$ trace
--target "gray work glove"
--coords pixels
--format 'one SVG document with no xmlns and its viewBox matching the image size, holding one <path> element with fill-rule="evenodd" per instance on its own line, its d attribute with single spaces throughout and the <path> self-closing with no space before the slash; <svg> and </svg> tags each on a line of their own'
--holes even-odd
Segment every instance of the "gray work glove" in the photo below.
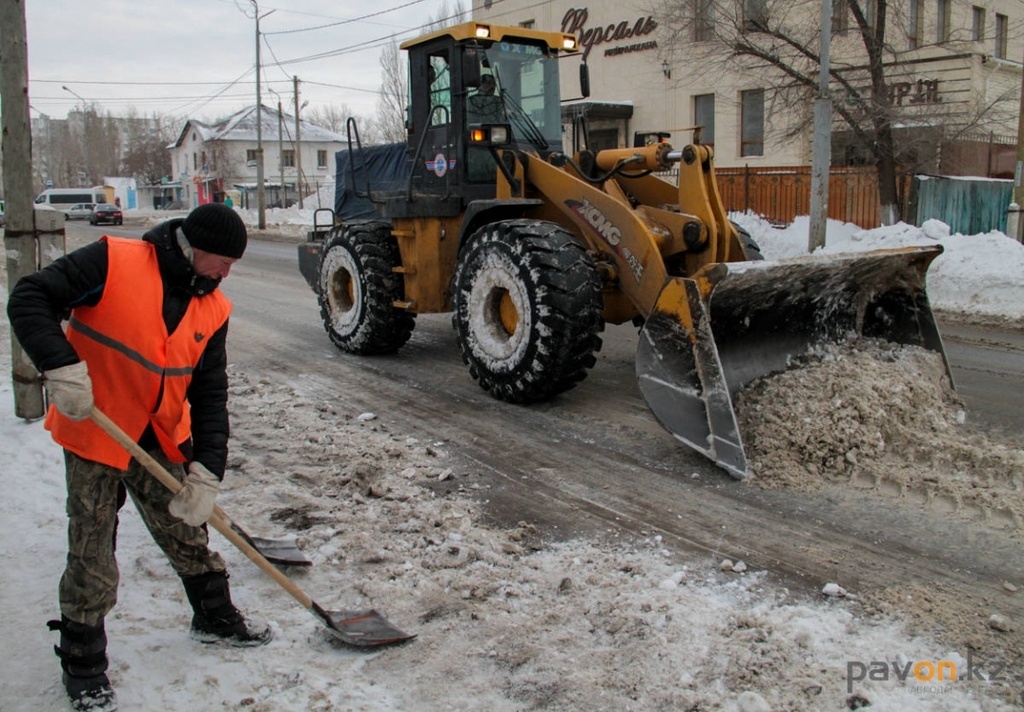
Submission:
<svg viewBox="0 0 1024 712">
<path fill-rule="evenodd" d="M 43 372 L 44 382 L 50 401 L 60 413 L 72 420 L 79 421 L 90 417 L 94 404 L 93 389 L 86 362 L 80 362 Z"/>
<path fill-rule="evenodd" d="M 183 487 L 171 500 L 168 506 L 168 511 L 174 516 L 180 519 L 190 526 L 197 527 L 207 522 L 213 512 L 217 495 L 219 491 L 220 480 L 204 466 L 198 462 L 193 461 L 189 464 L 188 472 L 183 481 Z"/>
</svg>

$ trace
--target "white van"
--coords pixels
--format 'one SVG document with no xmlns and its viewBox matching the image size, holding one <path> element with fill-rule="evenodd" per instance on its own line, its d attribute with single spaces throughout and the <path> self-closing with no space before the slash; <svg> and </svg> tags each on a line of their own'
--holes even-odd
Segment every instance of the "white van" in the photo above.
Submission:
<svg viewBox="0 0 1024 712">
<path fill-rule="evenodd" d="M 35 204 L 48 204 L 60 210 L 77 203 L 103 203 L 107 202 L 105 190 L 101 187 L 92 188 L 48 189 L 35 198 Z"/>
</svg>

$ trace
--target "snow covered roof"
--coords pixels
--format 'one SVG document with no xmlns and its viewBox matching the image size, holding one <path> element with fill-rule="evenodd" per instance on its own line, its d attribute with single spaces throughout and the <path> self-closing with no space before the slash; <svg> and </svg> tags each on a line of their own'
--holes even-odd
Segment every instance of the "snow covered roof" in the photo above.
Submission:
<svg viewBox="0 0 1024 712">
<path fill-rule="evenodd" d="M 209 124 L 193 119 L 187 121 L 177 139 L 169 148 L 180 146 L 190 130 L 197 132 L 204 142 L 217 140 L 230 141 L 257 141 L 257 114 L 255 106 L 249 106 L 214 124 Z M 319 126 L 300 119 L 300 138 L 302 142 L 346 142 L 346 137 Z M 262 105 L 260 115 L 262 137 L 264 141 L 278 141 L 279 118 L 277 110 Z M 283 112 L 280 121 L 282 126 L 285 140 L 292 141 L 295 129 L 295 117 Z"/>
</svg>

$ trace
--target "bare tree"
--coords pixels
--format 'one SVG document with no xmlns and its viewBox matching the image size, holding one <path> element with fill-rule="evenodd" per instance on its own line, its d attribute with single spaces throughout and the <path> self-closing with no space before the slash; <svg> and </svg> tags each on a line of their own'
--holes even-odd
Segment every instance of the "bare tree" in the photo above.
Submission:
<svg viewBox="0 0 1024 712">
<path fill-rule="evenodd" d="M 1003 110 L 1014 97 L 1010 91 L 994 97 L 942 102 L 934 85 L 916 78 L 918 56 L 908 49 L 923 45 L 920 19 L 903 10 L 914 4 L 875 0 L 833 0 L 833 42 L 829 72 L 834 96 L 834 120 L 852 136 L 851 146 L 876 166 L 883 223 L 898 221 L 897 169 L 912 170 L 935 153 L 925 142 L 935 145 L 937 131 L 946 140 L 984 127 L 987 122 L 1004 120 Z M 679 81 L 722 76 L 723 64 L 740 76 L 755 77 L 765 90 L 765 117 L 772 130 L 785 140 L 805 135 L 810 124 L 819 75 L 820 0 L 688 0 L 658 4 L 654 12 L 665 34 L 666 54 L 685 70 Z M 968 39 L 951 32 L 939 49 L 943 52 L 929 51 L 932 58 L 946 53 L 950 62 Z M 895 132 L 899 126 L 916 126 L 922 130 Z"/>
<path fill-rule="evenodd" d="M 377 114 L 374 126 L 381 140 L 385 142 L 400 142 L 406 140 L 406 106 L 408 99 L 408 75 L 405 61 L 400 52 L 398 42 L 391 42 L 381 53 L 382 88 L 377 102 Z"/>
<path fill-rule="evenodd" d="M 157 114 L 147 117 L 139 116 L 135 110 L 129 110 L 127 116 L 121 119 L 124 135 L 126 151 L 122 159 L 120 175 L 132 177 L 148 185 L 158 184 L 162 178 L 167 175 L 170 164 L 170 155 L 167 147 L 173 139 L 171 122 Z"/>
<path fill-rule="evenodd" d="M 95 114 L 87 125 L 85 140 L 89 142 L 89 163 L 87 170 L 92 181 L 91 185 L 101 184 L 106 176 L 119 176 L 123 147 L 120 122 L 108 112 L 103 115 Z"/>
<path fill-rule="evenodd" d="M 112 117 L 110 113 L 100 114 L 95 105 L 91 104 L 70 112 L 66 120 L 48 122 L 48 134 L 45 138 L 48 160 L 52 159 L 51 176 L 57 186 L 87 187 L 99 184 L 105 176 L 116 176 L 120 174 L 124 142 L 122 134 L 122 120 Z"/>
<path fill-rule="evenodd" d="M 330 105 L 317 106 L 307 110 L 303 114 L 303 120 L 336 133 L 343 134 L 345 130 L 345 124 L 348 117 L 352 116 L 352 112 L 346 104 L 342 104 L 338 106 Z"/>
<path fill-rule="evenodd" d="M 461 0 L 454 0 L 450 3 L 449 0 L 443 0 L 438 9 L 437 13 L 431 17 L 423 28 L 425 32 L 430 32 L 467 21 L 470 16 Z"/>
</svg>

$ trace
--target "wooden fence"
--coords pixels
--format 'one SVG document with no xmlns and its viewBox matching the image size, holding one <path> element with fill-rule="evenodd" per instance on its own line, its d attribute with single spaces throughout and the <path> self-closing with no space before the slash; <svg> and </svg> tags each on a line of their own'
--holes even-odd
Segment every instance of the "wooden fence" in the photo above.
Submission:
<svg viewBox="0 0 1024 712">
<path fill-rule="evenodd" d="M 790 224 L 797 215 L 810 215 L 811 167 L 758 168 L 738 167 L 734 168 L 716 168 L 717 181 L 726 211 L 749 212 L 757 214 L 774 224 L 783 225 Z M 832 167 L 830 171 L 827 215 L 831 219 L 852 223 L 864 228 L 877 227 L 881 222 L 876 173 L 873 167 Z M 906 196 L 907 181 L 903 181 L 901 195 Z"/>
</svg>

